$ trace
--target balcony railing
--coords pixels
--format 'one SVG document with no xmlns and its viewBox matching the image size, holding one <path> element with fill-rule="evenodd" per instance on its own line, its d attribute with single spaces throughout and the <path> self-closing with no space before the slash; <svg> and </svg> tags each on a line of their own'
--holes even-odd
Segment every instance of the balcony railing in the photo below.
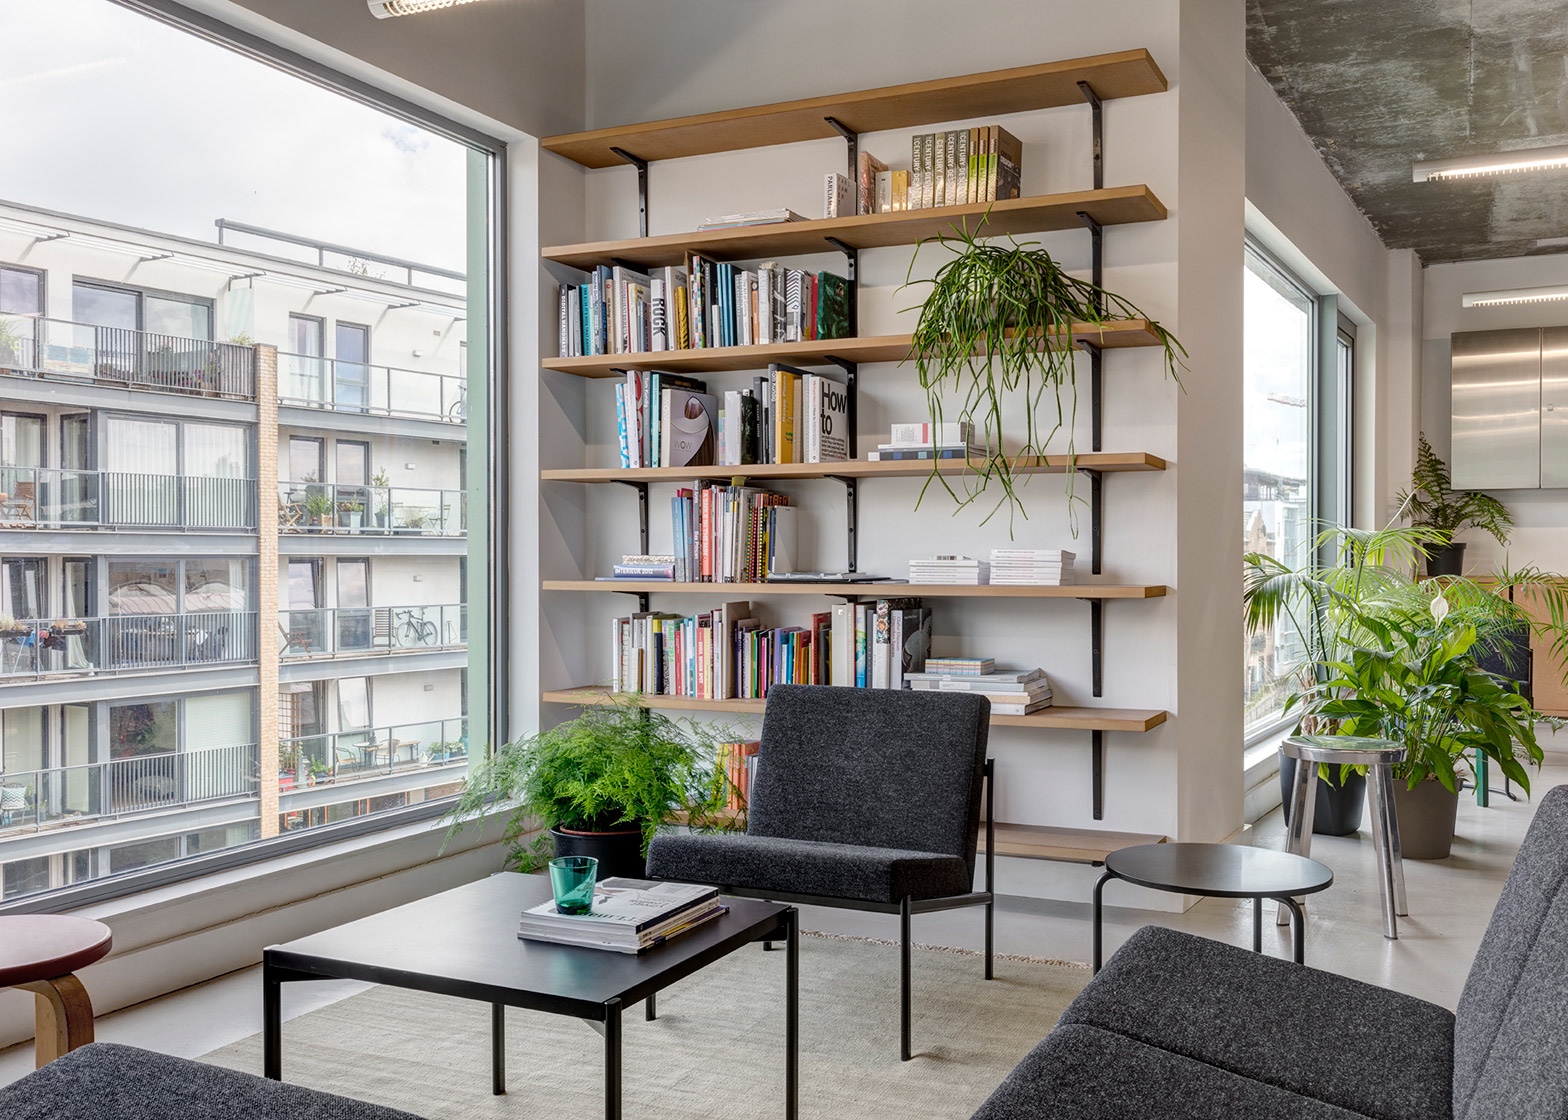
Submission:
<svg viewBox="0 0 1568 1120">
<path fill-rule="evenodd" d="M 256 397 L 255 350 L 249 346 L 31 316 L 0 315 L 0 372 L 86 380 L 186 394 L 252 400 Z"/>
<path fill-rule="evenodd" d="M 461 425 L 467 422 L 466 381 L 464 377 L 289 353 L 280 353 L 280 402 L 287 405 L 353 413 L 432 420 Z"/>
<path fill-rule="evenodd" d="M 467 719 L 459 717 L 294 738 L 280 741 L 278 786 L 284 791 L 314 784 L 351 782 L 427 766 L 436 766 L 466 760 L 468 749 Z"/>
<path fill-rule="evenodd" d="M 280 656 L 289 659 L 377 653 L 392 653 L 463 648 L 467 641 L 466 606 L 458 605 L 419 605 L 399 607 L 311 608 L 279 612 Z"/>
<path fill-rule="evenodd" d="M 187 476 L 27 467 L 0 467 L 0 528 L 71 528 L 94 527 L 212 531 L 253 530 L 255 526 L 255 480 L 209 476 Z"/>
<path fill-rule="evenodd" d="M 466 495 L 464 491 L 405 487 L 361 486 L 307 482 L 280 482 L 279 487 L 279 520 L 283 532 L 461 536 L 466 532 Z"/>
<path fill-rule="evenodd" d="M 6 629 L 0 629 L 0 684 L 50 677 L 139 672 L 253 662 L 257 660 L 257 616 L 255 612 L 215 611 L 180 614 L 119 615 L 96 618 L 10 621 Z"/>
<path fill-rule="evenodd" d="M 40 770 L 0 772 L 0 836 L 11 829 L 32 830 L 91 819 L 235 798 L 256 798 L 259 794 L 259 753 L 256 744 L 144 754 L 103 762 Z"/>
</svg>

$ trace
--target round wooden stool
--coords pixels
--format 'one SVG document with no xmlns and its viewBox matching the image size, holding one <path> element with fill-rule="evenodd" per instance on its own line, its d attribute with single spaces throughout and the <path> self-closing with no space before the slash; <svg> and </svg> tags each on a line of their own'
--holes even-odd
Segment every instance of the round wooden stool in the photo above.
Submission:
<svg viewBox="0 0 1568 1120">
<path fill-rule="evenodd" d="M 94 1015 L 87 992 L 73 972 L 106 956 L 113 942 L 109 927 L 97 921 L 58 915 L 22 915 L 0 917 L 0 987 L 13 987 L 35 993 L 35 1059 L 38 1068 L 69 1051 L 94 1041 Z"/>
</svg>

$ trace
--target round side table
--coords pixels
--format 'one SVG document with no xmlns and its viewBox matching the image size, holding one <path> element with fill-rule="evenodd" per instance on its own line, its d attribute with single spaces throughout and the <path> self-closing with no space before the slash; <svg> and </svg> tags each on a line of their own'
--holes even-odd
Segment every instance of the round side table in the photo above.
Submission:
<svg viewBox="0 0 1568 1120">
<path fill-rule="evenodd" d="M 1094 972 L 1102 966 L 1102 898 L 1104 885 L 1114 878 L 1157 890 L 1202 896 L 1253 899 L 1253 951 L 1262 952 L 1262 907 L 1264 899 L 1273 899 L 1288 907 L 1294 919 L 1294 959 L 1299 965 L 1304 959 L 1304 915 L 1294 896 L 1318 893 L 1333 884 L 1332 870 L 1306 857 L 1271 850 L 1227 844 L 1185 843 L 1163 843 L 1132 846 L 1109 853 L 1104 862 L 1104 872 L 1095 887 L 1093 924 Z"/>
<path fill-rule="evenodd" d="M 94 1041 L 94 1017 L 89 996 L 74 972 L 104 957 L 113 945 L 109 927 L 97 921 L 59 915 L 22 915 L 0 917 L 0 987 L 13 987 L 35 993 L 35 1063 L 39 1068 L 65 1053 Z"/>
</svg>

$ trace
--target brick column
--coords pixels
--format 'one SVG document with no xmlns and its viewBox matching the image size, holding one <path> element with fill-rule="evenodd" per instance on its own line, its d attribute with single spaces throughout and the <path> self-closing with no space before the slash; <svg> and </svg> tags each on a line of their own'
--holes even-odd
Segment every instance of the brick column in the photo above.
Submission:
<svg viewBox="0 0 1568 1120">
<path fill-rule="evenodd" d="M 272 346 L 256 345 L 258 423 L 257 440 L 257 509 L 258 533 L 257 584 L 259 684 L 260 836 L 269 837 L 279 834 L 279 793 L 277 780 L 280 728 L 279 651 L 277 637 L 280 589 L 279 584 L 278 456 L 278 351 Z"/>
</svg>

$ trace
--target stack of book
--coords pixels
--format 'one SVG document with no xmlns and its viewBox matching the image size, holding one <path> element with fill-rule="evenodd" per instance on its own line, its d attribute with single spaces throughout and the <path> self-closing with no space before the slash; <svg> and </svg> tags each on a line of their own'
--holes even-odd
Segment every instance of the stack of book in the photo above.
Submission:
<svg viewBox="0 0 1568 1120">
<path fill-rule="evenodd" d="M 611 579 L 650 580 L 673 580 L 675 571 L 675 559 L 673 555 L 640 554 L 627 554 L 622 556 L 621 561 L 613 566 Z"/>
<path fill-rule="evenodd" d="M 892 180 L 892 209 L 915 209 L 1005 200 L 1020 197 L 1022 145 L 1018 139 L 998 125 L 934 133 L 918 134 L 912 137 L 912 159 L 904 206 L 900 206 L 899 180 Z"/>
<path fill-rule="evenodd" d="M 518 931 L 519 938 L 635 954 L 643 952 L 719 916 L 726 910 L 715 887 L 608 877 L 596 886 L 591 911 L 582 915 L 559 914 L 553 899 L 522 912 Z"/>
<path fill-rule="evenodd" d="M 1065 585 L 1074 583 L 1074 552 L 1058 550 L 993 549 L 990 558 L 990 582 L 994 585 Z"/>
<path fill-rule="evenodd" d="M 723 485 L 700 479 L 688 487 L 679 488 L 671 500 L 674 577 L 678 582 L 760 582 L 772 575 L 796 570 L 796 507 L 788 505 L 788 496 L 755 487 Z"/>
<path fill-rule="evenodd" d="M 749 212 L 706 218 L 699 223 L 699 231 L 745 227 L 803 221 L 802 217 L 791 210 L 780 207 Z"/>
<path fill-rule="evenodd" d="M 938 555 L 927 559 L 911 559 L 909 563 L 909 579 L 912 584 L 980 585 L 987 582 L 987 565 L 980 560 L 958 555 Z"/>
<path fill-rule="evenodd" d="M 624 380 L 616 383 L 616 413 L 621 465 L 628 468 L 702 466 L 715 465 L 719 440 L 718 398 L 708 392 L 705 381 L 679 375 L 647 370 L 627 370 Z"/>
<path fill-rule="evenodd" d="M 1043 669 L 1018 670 L 993 668 L 983 673 L 967 672 L 947 673 L 931 667 L 937 662 L 928 661 L 927 671 L 910 675 L 910 688 L 921 691 L 954 691 L 982 695 L 988 697 L 993 715 L 1026 715 L 1050 706 L 1053 699 L 1053 693 Z"/>
<path fill-rule="evenodd" d="M 877 451 L 866 456 L 870 461 L 893 461 L 947 459 L 984 459 L 986 455 L 985 447 L 974 445 L 972 424 L 967 421 L 939 423 L 905 423 L 892 425 L 889 441 L 878 444 Z"/>
</svg>

